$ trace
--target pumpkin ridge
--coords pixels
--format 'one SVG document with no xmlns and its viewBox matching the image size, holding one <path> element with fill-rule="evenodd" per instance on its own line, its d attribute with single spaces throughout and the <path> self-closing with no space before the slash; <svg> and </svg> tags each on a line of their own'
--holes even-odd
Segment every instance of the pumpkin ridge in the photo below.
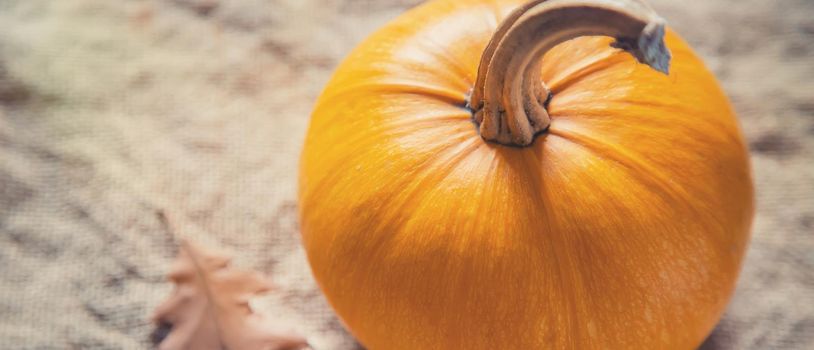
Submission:
<svg viewBox="0 0 814 350">
<path fill-rule="evenodd" d="M 471 137 L 468 133 L 462 137 L 469 139 L 450 147 L 446 146 L 441 147 L 446 148 L 431 156 L 416 170 L 417 188 L 430 188 L 424 184 L 437 183 L 449 176 L 455 169 L 458 164 L 477 150 L 485 146 L 479 139 Z M 413 198 L 419 196 L 409 196 Z"/>
<path fill-rule="evenodd" d="M 446 128 L 452 125 L 463 122 L 469 123 L 470 117 L 468 111 L 462 109 L 458 110 L 450 110 L 435 114 L 423 115 L 416 117 L 411 116 L 399 117 L 395 117 L 392 119 L 384 119 L 368 129 L 379 132 L 383 135 L 390 137 L 398 137 L 423 129 L 428 129 L 429 127 Z M 337 146 L 349 147 L 354 149 L 363 148 L 368 145 L 358 145 L 365 142 L 372 137 L 366 133 L 352 133 L 352 137 L 343 135 L 336 140 L 329 140 Z M 336 160 L 340 163 L 346 163 L 349 157 L 358 152 L 352 152 L 352 154 L 347 155 L 341 160 Z M 464 135 L 454 135 L 451 137 L 464 137 Z"/>
<path fill-rule="evenodd" d="M 593 343 L 584 339 L 590 339 L 595 342 L 598 338 L 587 336 L 590 332 L 585 323 L 595 320 L 591 316 L 589 305 L 597 302 L 597 298 L 602 298 L 602 291 L 590 290 L 586 287 L 589 277 L 584 270 L 587 265 L 581 261 L 574 246 L 576 244 L 587 244 L 582 237 L 569 238 L 561 234 L 562 228 L 558 227 L 558 222 L 556 213 L 550 209 L 554 207 L 547 201 L 554 197 L 546 188 L 544 170 L 539 164 L 544 145 L 540 145 L 532 149 L 532 162 L 531 166 L 536 167 L 534 198 L 538 208 L 543 212 L 540 216 L 545 223 L 546 236 L 551 243 L 550 248 L 555 258 L 553 262 L 557 267 L 560 293 L 568 303 L 563 309 L 571 310 L 566 314 L 570 322 L 569 328 L 574 331 L 568 338 L 571 349 L 586 349 L 595 347 Z M 556 177 L 567 178 L 568 174 L 553 167 L 557 173 Z M 581 303 L 577 302 L 580 297 L 588 301 Z"/>
<path fill-rule="evenodd" d="M 340 98 L 346 95 L 376 93 L 411 94 L 419 95 L 434 98 L 457 106 L 461 106 L 465 105 L 466 97 L 466 92 L 458 91 L 452 88 L 440 86 L 429 85 L 423 82 L 407 80 L 384 80 L 380 81 L 366 82 L 346 86 L 325 96 L 325 100 L 324 104 L 328 105 L 331 100 Z"/>
<path fill-rule="evenodd" d="M 571 87 L 598 73 L 611 68 L 617 65 L 629 61 L 628 59 L 620 50 L 609 55 L 602 57 L 583 66 L 569 71 L 562 75 L 548 81 L 548 86 L 555 99 L 558 94 L 565 93 Z"/>
<path fill-rule="evenodd" d="M 563 130 L 555 128 L 551 128 L 548 133 L 562 138 L 572 143 L 588 150 L 593 154 L 599 157 L 613 161 L 623 166 L 631 174 L 630 178 L 636 179 L 655 192 L 663 195 L 668 202 L 683 203 L 691 203 L 697 200 L 686 191 L 683 187 L 679 186 L 674 182 L 660 175 L 662 172 L 654 168 L 645 160 L 639 159 L 640 157 L 625 151 L 622 147 L 606 142 L 597 139 L 573 130 Z M 636 176 L 638 173 L 645 176 Z"/>
<path fill-rule="evenodd" d="M 580 272 L 579 265 L 573 262 L 569 251 L 557 247 L 568 247 L 565 237 L 561 236 L 552 224 L 553 213 L 548 209 L 550 204 L 545 200 L 550 197 L 546 192 L 544 178 L 540 164 L 543 161 L 536 150 L 529 149 L 530 152 L 525 152 L 523 161 L 526 166 L 526 176 L 531 176 L 533 189 L 528 192 L 536 205 L 538 216 L 545 226 L 544 232 L 545 236 L 537 239 L 546 239 L 551 243 L 547 245 L 550 254 L 555 259 L 550 263 L 556 266 L 557 275 L 555 279 L 559 295 L 563 296 L 561 303 L 561 310 L 567 310 L 562 316 L 568 318 L 571 330 L 581 330 L 580 319 L 583 313 L 578 306 L 574 296 L 572 296 L 577 289 L 581 295 L 592 295 L 585 291 L 583 284 L 577 282 L 585 278 Z M 576 349 L 581 348 L 577 342 L 578 337 L 573 334 L 569 334 L 563 339 L 570 344 L 569 348 Z M 544 136 L 539 140 L 535 140 L 535 142 L 543 141 Z M 582 343 L 583 347 L 588 345 Z M 543 145 L 537 147 L 543 148 Z"/>
<path fill-rule="evenodd" d="M 358 162 L 353 158 L 363 158 L 366 156 L 357 152 L 348 152 L 345 156 L 340 159 L 332 160 L 332 162 L 345 165 L 346 170 L 342 171 L 336 171 L 324 177 L 318 182 L 317 187 L 305 194 L 305 198 L 310 198 L 312 193 L 316 197 L 324 196 L 334 183 L 339 179 L 346 175 L 347 172 L 352 171 L 351 167 Z M 422 161 L 409 176 L 398 176 L 402 179 L 400 188 L 405 188 L 410 182 L 419 177 L 423 173 L 431 173 L 439 167 L 433 163 L 438 161 L 445 152 L 450 152 L 448 144 L 440 144 L 436 146 L 438 150 Z M 467 142 L 474 142 L 479 140 L 472 136 L 468 129 L 462 130 L 455 135 L 450 135 L 450 143 L 456 140 L 462 140 L 462 143 L 455 143 L 454 145 L 459 147 Z M 351 144 L 364 142 L 370 135 L 362 134 L 360 136 L 346 140 L 351 143 L 342 143 L 343 147 L 350 147 Z M 465 155 L 467 155 L 483 144 L 481 143 L 472 145 Z M 413 198 L 417 195 L 412 194 L 407 197 Z M 450 167 L 450 172 L 454 169 Z M 416 187 L 420 189 L 421 185 Z M 320 201 L 315 199 L 317 203 Z"/>
<path fill-rule="evenodd" d="M 649 99 L 645 100 L 638 100 L 634 101 L 626 100 L 616 100 L 608 101 L 609 104 L 617 104 L 634 107 L 646 106 L 654 109 L 654 112 L 669 112 L 669 115 L 674 116 L 681 114 L 692 120 L 690 125 L 697 124 L 707 124 L 712 127 L 723 132 L 726 137 L 726 141 L 735 144 L 742 144 L 737 134 L 739 128 L 733 127 L 724 120 L 717 118 L 699 118 L 696 116 L 708 114 L 706 113 L 690 110 L 685 106 L 687 105 L 659 103 L 654 99 Z M 654 116 L 660 113 L 653 113 Z M 677 124 L 673 122 L 672 125 Z"/>
<path fill-rule="evenodd" d="M 683 133 L 688 135 L 695 134 L 702 134 L 712 136 L 725 136 L 707 140 L 706 144 L 719 143 L 741 144 L 738 138 L 737 129 L 717 118 L 698 118 L 699 115 L 708 115 L 709 112 L 689 109 L 684 105 L 664 103 L 664 99 L 642 99 L 638 100 L 610 99 L 597 104 L 590 104 L 591 108 L 586 108 L 586 101 L 574 100 L 554 106 L 551 110 L 551 119 L 568 120 L 581 123 L 591 123 L 611 118 L 617 110 L 625 110 L 625 119 L 633 123 L 640 123 L 649 127 L 657 127 L 666 130 L 679 128 L 684 129 Z M 705 129 L 712 129 L 720 131 L 722 135 L 717 135 L 706 132 Z M 685 141 L 691 143 L 698 143 L 697 138 L 690 141 Z M 669 115 L 669 118 L 664 118 L 663 115 Z M 677 123 L 676 118 L 683 121 Z"/>
<path fill-rule="evenodd" d="M 474 80 L 473 73 L 476 74 L 473 70 L 474 68 L 467 67 L 462 64 L 460 59 L 455 58 L 449 51 L 444 48 L 445 44 L 440 43 L 430 36 L 425 38 L 421 43 L 426 45 L 421 45 L 418 49 L 424 51 L 440 62 L 442 66 L 453 69 L 453 73 L 449 75 L 458 77 L 461 81 L 454 83 L 466 87 L 466 92 L 473 86 Z"/>
<path fill-rule="evenodd" d="M 551 134 L 560 137 L 588 150 L 593 154 L 603 158 L 611 160 L 623 166 L 629 174 L 631 178 L 645 186 L 664 200 L 697 217 L 702 217 L 707 223 L 714 223 L 716 231 L 723 232 L 727 225 L 712 211 L 706 211 L 687 203 L 704 203 L 703 199 L 693 196 L 678 184 L 660 175 L 660 171 L 647 164 L 647 160 L 642 160 L 637 156 L 624 151 L 619 147 L 596 139 L 575 131 L 552 130 Z M 721 239 L 714 236 L 715 240 Z M 608 150 L 612 152 L 603 152 Z M 644 176 L 635 176 L 639 174 Z"/>
<path fill-rule="evenodd" d="M 408 214 L 394 215 L 408 212 L 410 208 L 419 205 L 419 201 L 426 196 L 421 193 L 432 189 L 428 184 L 438 183 L 454 171 L 457 164 L 483 146 L 483 143 L 476 138 L 472 138 L 468 133 L 461 133 L 462 138 L 469 138 L 453 147 L 441 146 L 439 151 L 424 160 L 407 176 L 403 177 L 398 188 L 402 188 L 404 192 L 400 203 L 394 208 L 387 208 L 382 211 L 391 213 L 396 217 L 402 216 L 402 220 L 394 226 L 400 228 L 413 217 Z M 381 221 L 391 224 L 397 219 L 386 217 Z M 386 201 L 388 206 L 392 205 L 394 200 Z M 380 230 L 382 227 L 376 226 L 375 230 Z M 445 161 L 443 165 L 438 163 Z"/>
<path fill-rule="evenodd" d="M 435 116 L 415 118 L 410 117 L 400 118 L 396 120 L 385 122 L 383 128 L 396 129 L 402 132 L 413 130 L 424 129 L 435 127 L 441 128 L 446 127 L 450 124 L 462 122 L 470 123 L 471 115 L 465 110 L 461 110 L 456 113 L 451 112 L 442 114 Z"/>
<path fill-rule="evenodd" d="M 402 188 L 403 193 L 397 201 L 389 200 L 379 212 L 384 214 L 376 225 L 371 227 L 371 232 L 377 232 L 375 242 L 375 248 L 366 248 L 366 252 L 371 252 L 376 256 L 392 251 L 388 246 L 400 245 L 405 236 L 402 228 L 411 220 L 416 220 L 413 215 L 407 214 L 427 197 L 422 194 L 431 189 L 426 185 L 437 183 L 450 174 L 455 170 L 454 164 L 464 159 L 485 145 L 476 137 L 470 136 L 470 140 L 454 144 L 455 147 L 448 148 L 444 151 L 439 152 L 428 158 L 409 176 L 405 176 L 399 181 L 398 188 Z M 360 276 L 367 276 L 366 272 L 370 267 L 361 264 L 361 270 L 356 268 L 354 273 Z M 382 234 L 383 227 L 392 227 L 392 234 Z M 446 161 L 445 166 L 438 166 L 438 162 Z M 364 285 L 370 285 L 371 282 L 364 282 Z M 374 259 L 371 255 L 370 259 Z"/>
<path fill-rule="evenodd" d="M 648 161 L 640 156 L 624 151 L 624 148 L 589 136 L 584 133 L 569 129 L 552 128 L 551 134 L 562 138 L 589 151 L 593 154 L 603 158 L 611 160 L 623 166 L 630 175 L 630 179 L 634 179 L 648 188 L 668 202 L 674 205 L 679 205 L 681 209 L 698 217 L 702 217 L 707 222 L 714 226 L 716 231 L 723 232 L 727 226 L 719 216 L 714 215 L 716 211 L 704 210 L 696 206 L 689 205 L 689 203 L 705 203 L 704 198 L 696 196 L 679 184 L 659 175 L 664 172 L 650 165 Z M 698 190 L 693 192 L 700 193 Z"/>
</svg>

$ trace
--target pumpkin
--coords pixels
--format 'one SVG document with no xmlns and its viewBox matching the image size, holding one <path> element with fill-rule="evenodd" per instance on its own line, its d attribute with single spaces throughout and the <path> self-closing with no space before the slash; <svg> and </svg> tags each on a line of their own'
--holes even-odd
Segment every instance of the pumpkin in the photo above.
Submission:
<svg viewBox="0 0 814 350">
<path fill-rule="evenodd" d="M 373 349 L 690 349 L 698 346 L 717 323 L 733 290 L 748 241 L 753 211 L 753 188 L 747 150 L 732 108 L 714 77 L 690 47 L 643 2 L 630 0 L 558 0 L 525 2 L 508 0 L 434 0 L 421 5 L 389 23 L 357 47 L 338 68 L 316 103 L 302 153 L 299 182 L 299 213 L 303 242 L 314 277 L 342 321 L 364 346 Z"/>
</svg>

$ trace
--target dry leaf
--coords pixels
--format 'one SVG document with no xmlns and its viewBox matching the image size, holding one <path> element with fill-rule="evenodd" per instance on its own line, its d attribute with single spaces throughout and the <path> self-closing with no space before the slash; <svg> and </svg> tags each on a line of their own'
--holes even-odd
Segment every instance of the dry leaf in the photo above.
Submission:
<svg viewBox="0 0 814 350">
<path fill-rule="evenodd" d="M 169 275 L 170 280 L 176 284 L 173 294 L 155 310 L 153 320 L 158 323 L 171 324 L 172 328 L 168 335 L 159 345 L 159 350 L 223 350 L 289 350 L 305 348 L 308 344 L 304 338 L 296 335 L 274 331 L 265 315 L 254 313 L 249 304 L 249 299 L 257 294 L 269 291 L 272 287 L 269 281 L 259 273 L 237 269 L 230 266 L 230 257 L 220 252 L 205 248 L 182 238 L 180 253 Z"/>
</svg>

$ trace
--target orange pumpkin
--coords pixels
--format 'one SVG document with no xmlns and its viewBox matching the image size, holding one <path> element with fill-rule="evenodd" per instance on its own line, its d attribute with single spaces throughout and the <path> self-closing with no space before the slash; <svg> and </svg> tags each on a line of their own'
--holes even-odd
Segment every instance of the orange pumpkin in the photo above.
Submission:
<svg viewBox="0 0 814 350">
<path fill-rule="evenodd" d="M 337 71 L 316 104 L 301 160 L 299 197 L 302 236 L 312 270 L 329 301 L 351 332 L 370 349 L 689 349 L 698 346 L 716 324 L 732 292 L 748 241 L 753 209 L 753 189 L 747 151 L 732 108 L 715 79 L 687 44 L 643 3 L 631 0 L 558 0 L 525 2 L 508 0 L 433 0 L 412 10 L 378 31 L 353 51 Z"/>
</svg>

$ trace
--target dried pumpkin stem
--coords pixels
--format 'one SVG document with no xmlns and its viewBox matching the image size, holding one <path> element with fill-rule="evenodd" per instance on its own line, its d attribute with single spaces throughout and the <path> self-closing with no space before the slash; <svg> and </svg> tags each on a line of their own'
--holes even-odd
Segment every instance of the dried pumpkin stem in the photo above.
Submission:
<svg viewBox="0 0 814 350">
<path fill-rule="evenodd" d="M 664 42 L 664 21 L 648 6 L 639 0 L 534 0 L 518 8 L 501 23 L 486 48 L 481 59 L 477 79 L 468 104 L 474 110 L 474 120 L 479 126 L 481 135 L 485 140 L 515 146 L 526 146 L 531 144 L 535 135 L 547 129 L 551 123 L 546 105 L 550 92 L 541 79 L 541 63 L 543 55 L 558 44 L 580 36 L 610 36 L 616 39 L 615 47 L 626 50 L 643 63 L 664 74 L 668 74 L 671 55 Z"/>
</svg>

